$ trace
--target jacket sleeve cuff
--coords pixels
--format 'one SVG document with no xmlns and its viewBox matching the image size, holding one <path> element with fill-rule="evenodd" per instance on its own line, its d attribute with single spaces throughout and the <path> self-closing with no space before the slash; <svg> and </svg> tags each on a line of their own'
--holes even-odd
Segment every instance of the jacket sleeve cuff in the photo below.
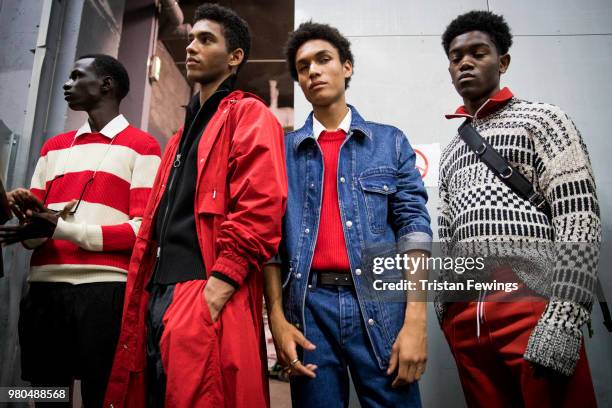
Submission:
<svg viewBox="0 0 612 408">
<path fill-rule="evenodd" d="M 524 356 L 525 360 L 538 364 L 567 376 L 572 376 L 579 358 L 582 341 L 582 332 L 580 328 L 588 319 L 589 315 L 588 311 L 579 305 L 568 301 L 551 301 L 530 336 Z"/>
<path fill-rule="evenodd" d="M 277 264 L 282 264 L 282 262 L 281 258 L 279 254 L 277 254 L 268 260 L 269 261 L 264 262 L 264 265 Z"/>
<path fill-rule="evenodd" d="M 240 286 L 244 281 L 248 273 L 248 266 L 244 265 L 229 257 L 221 255 L 217 259 L 212 269 L 212 273 L 218 272 L 222 274 L 231 279 Z"/>
<path fill-rule="evenodd" d="M 225 275 L 219 272 L 214 272 L 210 275 L 221 280 L 231 285 L 237 290 L 240 286 L 236 281 Z"/>
<path fill-rule="evenodd" d="M 432 250 L 432 238 L 430 234 L 426 232 L 420 231 L 414 231 L 401 236 L 398 241 L 397 247 L 399 253 L 405 253 L 412 250 L 421 250 L 430 254 Z"/>
</svg>

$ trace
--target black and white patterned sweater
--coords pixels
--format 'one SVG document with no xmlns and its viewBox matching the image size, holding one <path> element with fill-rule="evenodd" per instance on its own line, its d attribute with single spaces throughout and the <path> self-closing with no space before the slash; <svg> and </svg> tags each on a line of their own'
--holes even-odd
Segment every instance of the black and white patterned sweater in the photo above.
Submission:
<svg viewBox="0 0 612 408">
<path fill-rule="evenodd" d="M 531 335 L 523 358 L 567 375 L 573 373 L 579 354 L 582 338 L 582 326 L 589 321 L 598 259 L 598 244 L 601 239 L 601 226 L 593 174 L 587 151 L 579 132 L 569 117 L 556 106 L 522 100 L 513 97 L 502 107 L 490 115 L 473 119 L 472 123 L 482 136 L 516 168 L 531 181 L 537 191 L 545 197 L 551 209 L 550 214 L 542 212 L 517 195 L 492 173 L 457 135 L 442 152 L 440 164 L 440 181 L 439 234 L 443 251 L 457 254 L 456 247 L 496 243 L 496 249 L 505 248 L 510 252 L 505 255 L 517 258 L 516 247 L 527 244 L 550 244 L 557 253 L 552 258 L 553 272 L 548 271 L 542 256 L 536 251 L 525 250 L 518 257 L 525 261 L 515 263 L 512 268 L 530 288 L 550 298 L 548 306 Z M 436 302 L 438 317 L 442 320 L 445 308 L 444 302 Z"/>
</svg>

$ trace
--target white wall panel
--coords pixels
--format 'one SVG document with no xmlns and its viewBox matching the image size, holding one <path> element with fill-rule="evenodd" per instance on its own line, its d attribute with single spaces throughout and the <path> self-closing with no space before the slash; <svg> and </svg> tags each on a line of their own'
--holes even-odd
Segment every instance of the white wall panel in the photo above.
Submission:
<svg viewBox="0 0 612 408">
<path fill-rule="evenodd" d="M 612 4 L 611 0 L 489 0 L 490 10 L 505 16 L 515 35 L 554 35 L 558 34 L 567 35 L 590 34 L 612 34 Z"/>
<path fill-rule="evenodd" d="M 438 35 L 444 30 L 445 25 L 464 10 L 481 9 L 487 9 L 487 0 L 428 1 L 424 0 L 341 0 L 333 2 L 326 0 L 295 0 L 295 26 L 310 19 L 319 22 L 333 23 L 338 29 L 346 35 L 354 36 L 414 35 Z"/>
</svg>

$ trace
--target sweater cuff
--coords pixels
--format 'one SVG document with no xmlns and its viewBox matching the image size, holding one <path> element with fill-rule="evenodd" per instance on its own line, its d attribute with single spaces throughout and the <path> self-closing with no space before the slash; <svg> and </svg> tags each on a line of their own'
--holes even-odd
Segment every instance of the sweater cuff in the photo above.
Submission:
<svg viewBox="0 0 612 408">
<path fill-rule="evenodd" d="M 72 239 L 80 233 L 78 226 L 75 224 L 69 223 L 65 221 L 60 217 L 58 219 L 56 227 L 52 236 L 52 239 L 59 240 L 68 240 Z"/>
<path fill-rule="evenodd" d="M 56 228 L 53 234 L 52 238 L 58 240 L 66 240 L 74 243 L 83 249 L 91 251 L 103 251 L 103 239 L 102 228 L 97 225 L 88 225 L 80 223 L 73 223 L 64 221 L 62 218 L 59 218 Z"/>
<path fill-rule="evenodd" d="M 589 312 L 578 304 L 570 302 L 551 301 L 530 336 L 524 356 L 525 360 L 535 363 L 554 370 L 566 376 L 572 376 L 580 355 L 580 350 L 582 343 L 582 332 L 579 328 L 588 320 Z"/>
<path fill-rule="evenodd" d="M 221 280 L 231 285 L 236 289 L 239 289 L 240 285 L 237 282 L 226 275 L 223 274 L 215 271 L 210 275 Z"/>
</svg>

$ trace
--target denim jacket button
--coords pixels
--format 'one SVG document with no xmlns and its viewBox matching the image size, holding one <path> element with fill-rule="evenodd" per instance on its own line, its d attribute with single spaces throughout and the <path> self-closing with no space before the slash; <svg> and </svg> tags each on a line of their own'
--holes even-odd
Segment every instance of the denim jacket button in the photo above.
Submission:
<svg viewBox="0 0 612 408">
<path fill-rule="evenodd" d="M 374 320 L 370 318 L 369 320 L 368 318 L 368 325 L 372 326 L 376 323 L 375 322 Z"/>
<path fill-rule="evenodd" d="M 351 222 L 350 220 L 346 222 L 347 229 L 348 228 L 350 229 L 351 228 L 353 224 L 352 221 Z"/>
<path fill-rule="evenodd" d="M 307 228 L 303 231 L 307 234 L 311 233 L 310 232 L 310 229 Z"/>
<path fill-rule="evenodd" d="M 343 177 L 340 178 L 341 183 L 345 183 L 346 179 Z"/>
<path fill-rule="evenodd" d="M 389 189 L 390 188 L 386 185 L 384 185 L 383 188 L 384 191 L 388 191 Z"/>
<path fill-rule="evenodd" d="M 311 189 L 314 189 L 315 185 L 314 183 L 311 183 L 310 186 Z"/>
<path fill-rule="evenodd" d="M 356 269 L 355 272 L 355 274 L 359 276 L 359 274 L 360 276 L 362 272 L 361 269 Z"/>
<path fill-rule="evenodd" d="M 298 273 L 294 276 L 298 279 L 300 279 L 302 275 L 300 274 L 302 273 Z"/>
</svg>

